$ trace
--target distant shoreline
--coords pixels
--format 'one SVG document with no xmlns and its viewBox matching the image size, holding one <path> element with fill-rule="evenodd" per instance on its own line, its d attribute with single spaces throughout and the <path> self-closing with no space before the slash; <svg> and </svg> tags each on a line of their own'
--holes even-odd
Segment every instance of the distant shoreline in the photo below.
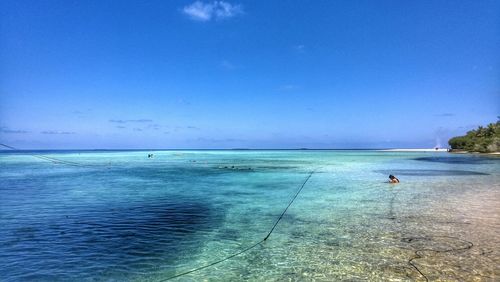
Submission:
<svg viewBox="0 0 500 282">
<path fill-rule="evenodd" d="M 428 149 L 421 149 L 408 148 L 404 149 L 382 149 L 377 151 L 395 152 L 447 152 L 450 150 L 446 149 L 434 149 L 436 148 Z"/>
</svg>

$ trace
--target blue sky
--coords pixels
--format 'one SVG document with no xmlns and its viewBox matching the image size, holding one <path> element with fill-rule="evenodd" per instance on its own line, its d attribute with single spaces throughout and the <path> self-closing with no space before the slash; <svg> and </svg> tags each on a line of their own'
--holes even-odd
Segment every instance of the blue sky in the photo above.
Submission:
<svg viewBox="0 0 500 282">
<path fill-rule="evenodd" d="M 496 121 L 500 111 L 500 1 L 112 1 L 62 1 L 1 1 L 0 7 L 0 141 L 21 148 L 53 149 L 84 148 L 332 148 L 377 148 L 446 146 L 448 137 L 463 133 L 478 125 Z"/>
</svg>

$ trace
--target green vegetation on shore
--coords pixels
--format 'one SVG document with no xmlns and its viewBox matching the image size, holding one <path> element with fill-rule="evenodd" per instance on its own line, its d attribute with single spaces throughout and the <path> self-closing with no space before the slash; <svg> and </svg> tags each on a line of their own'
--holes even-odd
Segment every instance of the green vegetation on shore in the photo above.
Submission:
<svg viewBox="0 0 500 282">
<path fill-rule="evenodd" d="M 496 123 L 489 123 L 486 127 L 480 126 L 474 130 L 468 131 L 465 136 L 459 136 L 451 138 L 448 142 L 453 150 L 461 150 L 470 152 L 491 153 L 500 151 L 500 116 L 499 119 Z"/>
</svg>

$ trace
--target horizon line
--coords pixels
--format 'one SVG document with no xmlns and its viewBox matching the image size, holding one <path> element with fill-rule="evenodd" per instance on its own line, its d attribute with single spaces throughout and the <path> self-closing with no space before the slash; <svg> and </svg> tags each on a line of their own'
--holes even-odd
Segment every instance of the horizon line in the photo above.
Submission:
<svg viewBox="0 0 500 282">
<path fill-rule="evenodd" d="M 22 149 L 16 148 L 15 150 L 9 149 L 0 149 L 0 152 L 11 152 L 34 151 L 146 151 L 150 150 L 163 151 L 189 150 L 206 151 L 214 150 L 221 151 L 234 151 L 257 150 L 281 150 L 300 151 L 304 151 L 311 150 L 309 151 L 320 150 L 333 150 L 344 151 L 361 150 L 359 151 L 368 150 L 428 150 L 437 151 L 446 149 L 448 148 L 394 148 L 389 148 L 134 148 L 128 148 L 106 149 L 102 148 L 88 149 L 81 149 L 76 148 L 66 149 L 37 149 L 33 148 L 27 149 Z"/>
</svg>

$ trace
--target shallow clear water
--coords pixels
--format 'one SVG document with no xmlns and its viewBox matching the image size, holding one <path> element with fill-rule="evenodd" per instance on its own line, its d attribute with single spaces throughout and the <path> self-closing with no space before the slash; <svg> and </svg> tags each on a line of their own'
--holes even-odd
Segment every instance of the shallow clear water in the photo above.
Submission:
<svg viewBox="0 0 500 282">
<path fill-rule="evenodd" d="M 495 281 L 500 276 L 500 159 L 442 153 L 411 153 L 364 151 L 126 151 L 98 152 L 43 152 L 43 155 L 67 162 L 58 164 L 21 153 L 0 152 L 0 281 L 104 280 L 109 281 L 158 281 L 229 256 L 263 239 L 310 172 L 314 173 L 267 241 L 248 251 L 227 261 L 181 277 L 178 281 L 221 280 L 345 280 L 349 281 L 378 280 L 474 280 Z M 402 181 L 397 186 L 386 183 L 388 174 L 395 174 Z M 147 159 L 147 153 L 154 153 L 154 159 Z"/>
</svg>

